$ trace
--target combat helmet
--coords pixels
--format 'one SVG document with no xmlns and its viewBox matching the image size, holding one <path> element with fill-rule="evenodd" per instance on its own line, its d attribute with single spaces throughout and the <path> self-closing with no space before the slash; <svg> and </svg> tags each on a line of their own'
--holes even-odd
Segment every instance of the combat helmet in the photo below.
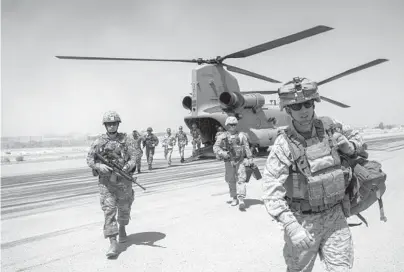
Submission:
<svg viewBox="0 0 404 272">
<path fill-rule="evenodd" d="M 103 117 L 102 124 L 109 123 L 117 122 L 120 123 L 121 121 L 121 119 L 119 115 L 116 111 L 109 111 L 105 113 L 104 113 Z"/>
<path fill-rule="evenodd" d="M 233 116 L 228 116 L 225 122 L 225 124 L 226 126 L 232 124 L 238 124 L 238 122 L 237 118 Z"/>
<path fill-rule="evenodd" d="M 147 130 L 148 131 L 152 132 L 154 130 L 150 127 L 148 127 Z"/>
<path fill-rule="evenodd" d="M 288 82 L 278 89 L 278 93 L 280 101 L 280 109 L 283 110 L 286 106 L 294 104 L 302 103 L 310 100 L 314 100 L 317 102 L 321 101 L 318 91 L 317 83 L 305 78 L 294 77 L 293 80 Z"/>
</svg>

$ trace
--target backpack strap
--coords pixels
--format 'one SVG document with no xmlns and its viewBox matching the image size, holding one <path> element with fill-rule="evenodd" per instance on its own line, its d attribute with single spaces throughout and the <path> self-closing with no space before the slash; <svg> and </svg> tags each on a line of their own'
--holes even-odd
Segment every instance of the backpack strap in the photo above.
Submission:
<svg viewBox="0 0 404 272">
<path fill-rule="evenodd" d="M 377 188 L 376 195 L 378 199 L 380 214 L 380 220 L 386 222 L 387 220 L 387 218 L 384 213 L 383 203 L 380 190 L 378 189 Z"/>
</svg>

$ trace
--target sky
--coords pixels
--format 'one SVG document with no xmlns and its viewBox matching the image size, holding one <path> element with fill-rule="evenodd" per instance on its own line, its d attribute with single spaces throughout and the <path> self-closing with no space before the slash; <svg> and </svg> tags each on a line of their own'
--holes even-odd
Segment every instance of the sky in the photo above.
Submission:
<svg viewBox="0 0 404 272">
<path fill-rule="evenodd" d="M 15 136 L 60 135 L 75 133 L 99 133 L 105 130 L 101 123 L 103 112 L 115 109 L 122 117 L 121 131 L 143 130 L 150 126 L 156 131 L 164 131 L 168 126 L 175 129 L 184 123 L 183 119 L 190 113 L 182 107 L 182 99 L 191 92 L 191 76 L 196 64 L 180 63 L 59 60 L 54 55 L 142 58 L 212 58 L 222 56 L 319 25 L 335 28 L 330 31 L 243 59 L 228 59 L 226 63 L 246 69 L 286 82 L 297 76 L 318 81 L 378 58 L 388 58 L 388 62 L 323 85 L 319 89 L 320 94 L 350 105 L 350 109 L 343 109 L 325 102 L 319 103 L 316 108 L 317 114 L 330 116 L 353 126 L 372 126 L 382 122 L 386 124 L 404 124 L 402 83 L 404 56 L 404 15 L 404 1 L 394 1 L 275 1 L 207 0 L 201 1 L 169 0 L 144 1 L 68 0 L 2 0 L 1 5 L 1 133 L 3 137 Z M 276 89 L 279 85 L 236 74 L 241 90 L 254 90 Z"/>
</svg>

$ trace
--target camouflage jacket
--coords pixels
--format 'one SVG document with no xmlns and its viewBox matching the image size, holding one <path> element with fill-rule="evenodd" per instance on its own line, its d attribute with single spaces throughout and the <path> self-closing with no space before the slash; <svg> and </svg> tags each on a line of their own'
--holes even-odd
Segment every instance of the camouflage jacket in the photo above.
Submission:
<svg viewBox="0 0 404 272">
<path fill-rule="evenodd" d="M 286 192 L 285 183 L 288 177 L 291 173 L 289 168 L 295 163 L 286 136 L 290 133 L 298 137 L 302 137 L 294 128 L 292 124 L 286 129 L 288 133 L 282 133 L 277 137 L 265 164 L 263 176 L 263 194 L 262 198 L 269 214 L 276 219 L 281 214 L 285 212 L 290 216 L 291 212 L 285 199 Z M 351 142 L 355 145 L 356 150 L 362 149 L 363 141 L 362 136 L 356 131 L 352 129 L 348 126 L 328 117 L 321 117 L 316 120 L 321 120 L 326 132 L 335 127 L 340 127 L 340 132 Z"/>
<path fill-rule="evenodd" d="M 135 165 L 136 160 L 138 156 L 141 156 L 141 149 L 134 146 L 133 140 L 124 133 L 118 133 L 114 139 L 111 139 L 107 134 L 103 134 L 93 142 L 91 146 L 86 159 L 88 166 L 94 170 L 98 170 L 97 165 L 98 162 L 95 158 L 95 152 L 100 153 L 104 157 L 117 163 L 122 166 L 122 170 L 129 172 Z M 100 173 L 99 172 L 100 176 L 111 175 L 109 174 L 104 174 Z"/>
<path fill-rule="evenodd" d="M 175 136 L 178 141 L 178 145 L 180 146 L 184 146 L 188 144 L 188 139 L 186 133 L 182 132 L 177 132 L 176 136 Z"/>
<path fill-rule="evenodd" d="M 149 136 L 147 133 L 144 137 L 143 135 L 143 139 L 142 141 L 143 147 L 147 146 L 149 148 L 157 146 L 159 144 L 159 140 L 157 136 L 155 136 L 152 132 Z"/>
<path fill-rule="evenodd" d="M 243 133 L 238 132 L 234 134 L 227 132 L 223 132 L 218 136 L 216 141 L 213 147 L 213 151 L 218 158 L 223 158 L 223 154 L 227 154 L 230 152 L 233 161 L 242 161 L 245 157 L 252 158 L 252 153 L 250 149 L 248 141 L 247 136 Z"/>
<path fill-rule="evenodd" d="M 197 129 L 191 129 L 190 131 L 191 137 L 192 135 L 193 140 L 200 141 L 201 139 L 201 132 L 199 128 L 195 128 Z"/>
<path fill-rule="evenodd" d="M 171 135 L 166 134 L 163 139 L 163 147 L 169 148 L 173 148 L 173 147 L 176 143 L 176 137 L 174 135 L 170 134 Z"/>
</svg>

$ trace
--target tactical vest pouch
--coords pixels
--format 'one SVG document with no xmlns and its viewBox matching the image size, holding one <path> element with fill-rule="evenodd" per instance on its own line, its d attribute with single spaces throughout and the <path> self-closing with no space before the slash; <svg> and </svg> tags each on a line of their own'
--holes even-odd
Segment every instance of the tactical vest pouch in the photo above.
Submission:
<svg viewBox="0 0 404 272">
<path fill-rule="evenodd" d="M 330 147 L 326 141 L 323 141 L 319 143 L 306 148 L 306 156 L 312 173 L 315 173 L 324 169 L 335 166 L 340 164 L 340 161 L 338 156 L 332 156 L 331 148 Z"/>
<path fill-rule="evenodd" d="M 356 215 L 365 210 L 375 203 L 377 201 L 379 202 L 380 214 L 380 219 L 383 221 L 388 221 L 384 215 L 383 205 L 381 197 L 384 193 L 386 189 L 385 183 L 387 176 L 381 169 L 381 164 L 376 161 L 371 161 L 364 159 L 358 159 L 356 164 L 354 168 L 354 172 L 353 174 L 356 180 L 356 185 L 348 187 L 347 192 L 350 196 L 350 215 Z"/>
<path fill-rule="evenodd" d="M 324 205 L 324 201 L 323 178 L 322 176 L 309 176 L 308 179 L 308 183 L 307 188 L 308 190 L 309 202 L 311 206 L 320 206 Z"/>
<path fill-rule="evenodd" d="M 306 198 L 307 191 L 307 187 L 306 185 L 307 181 L 305 176 L 299 173 L 294 173 L 292 172 L 288 177 L 286 181 L 284 186 L 285 186 L 287 192 L 286 194 L 289 198 L 293 199 L 297 198 L 298 199 L 302 199 Z"/>
<path fill-rule="evenodd" d="M 344 174 L 342 170 L 338 169 L 331 172 L 324 174 L 321 175 L 323 179 L 323 186 L 325 195 L 324 199 L 324 203 L 330 205 L 336 204 L 337 203 L 344 198 L 345 192 L 345 183 Z"/>
</svg>

